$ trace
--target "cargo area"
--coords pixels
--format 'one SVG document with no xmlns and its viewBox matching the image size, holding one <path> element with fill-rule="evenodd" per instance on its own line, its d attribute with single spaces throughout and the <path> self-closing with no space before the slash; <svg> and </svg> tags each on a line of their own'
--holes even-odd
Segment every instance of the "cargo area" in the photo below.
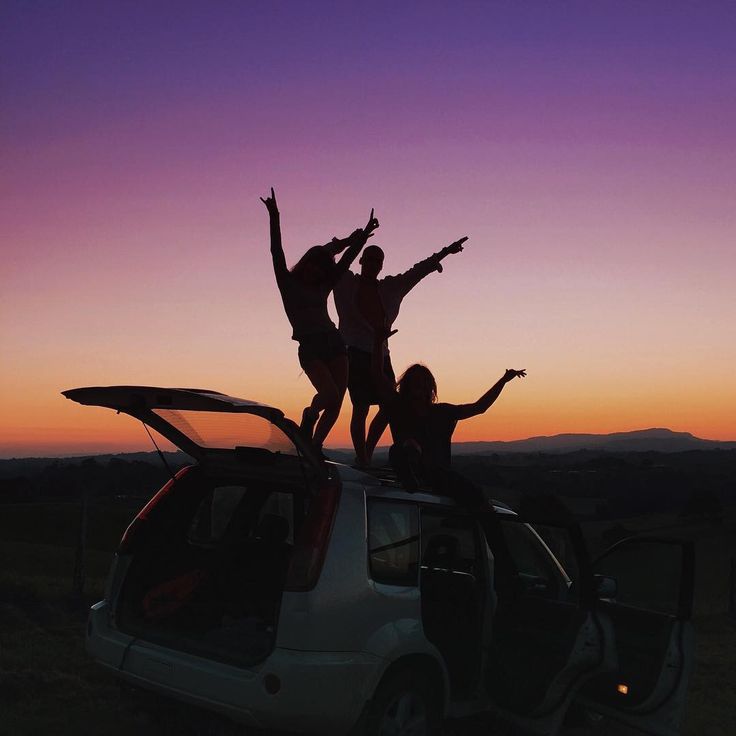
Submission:
<svg viewBox="0 0 736 736">
<path fill-rule="evenodd" d="M 305 515 L 305 493 L 289 484 L 207 473 L 200 467 L 190 467 L 178 475 L 135 520 L 124 537 L 119 554 L 132 557 L 115 604 L 116 625 L 122 631 L 164 646 L 236 665 L 249 666 L 263 660 L 273 650 L 281 599 L 294 546 L 294 540 Z"/>
</svg>

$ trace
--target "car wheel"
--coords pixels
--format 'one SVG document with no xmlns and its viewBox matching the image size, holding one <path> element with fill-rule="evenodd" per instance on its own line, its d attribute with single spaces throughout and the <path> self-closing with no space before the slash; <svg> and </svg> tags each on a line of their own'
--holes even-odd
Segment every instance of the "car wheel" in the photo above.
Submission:
<svg viewBox="0 0 736 736">
<path fill-rule="evenodd" d="M 366 722 L 365 736 L 436 736 L 440 732 L 441 714 L 437 695 L 428 679 L 416 671 L 404 670 L 389 675 L 379 686 L 369 707 Z"/>
</svg>

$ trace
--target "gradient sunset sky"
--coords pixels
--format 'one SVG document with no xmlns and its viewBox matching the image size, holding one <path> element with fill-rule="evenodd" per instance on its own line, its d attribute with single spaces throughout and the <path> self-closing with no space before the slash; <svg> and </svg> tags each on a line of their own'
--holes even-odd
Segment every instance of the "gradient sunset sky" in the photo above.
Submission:
<svg viewBox="0 0 736 736">
<path fill-rule="evenodd" d="M 2 139 L 2 268 L 0 272 L 0 457 L 152 449 L 140 424 L 109 410 L 81 407 L 61 397 L 60 390 L 87 385 L 131 384 L 204 387 L 273 404 L 296 418 L 311 395 L 274 282 L 268 248 L 268 217 L 259 197 L 276 187 L 287 259 L 292 264 L 307 247 L 363 225 L 372 206 L 382 225 L 373 240 L 386 250 L 386 273 L 398 272 L 462 235 L 470 237 L 464 252 L 446 259 L 444 273 L 429 276 L 405 301 L 391 346 L 397 371 L 416 360 L 428 364 L 438 379 L 440 401 L 473 401 L 509 367 L 528 369 L 528 378 L 512 382 L 486 415 L 460 424 L 454 439 L 513 439 L 565 432 L 608 432 L 663 426 L 713 439 L 736 440 L 736 5 L 729 2 L 248 2 L 7 2 L 0 9 L 0 128 Z M 328 444 L 348 446 L 348 399 Z"/>
</svg>

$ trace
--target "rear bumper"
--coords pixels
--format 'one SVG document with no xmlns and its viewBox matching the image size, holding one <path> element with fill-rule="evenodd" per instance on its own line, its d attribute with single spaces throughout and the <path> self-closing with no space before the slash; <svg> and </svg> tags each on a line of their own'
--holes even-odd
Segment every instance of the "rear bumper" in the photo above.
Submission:
<svg viewBox="0 0 736 736">
<path fill-rule="evenodd" d="M 110 627 L 108 623 L 107 604 L 103 601 L 91 609 L 87 635 L 87 652 L 100 664 L 114 671 L 117 676 L 131 685 L 223 714 L 236 721 L 262 728 L 280 729 L 328 736 L 346 733 L 357 721 L 367 700 L 372 696 L 371 688 L 384 664 L 382 658 L 359 652 L 310 652 L 276 648 L 262 663 L 250 668 L 240 668 L 169 649 L 131 637 Z"/>
</svg>

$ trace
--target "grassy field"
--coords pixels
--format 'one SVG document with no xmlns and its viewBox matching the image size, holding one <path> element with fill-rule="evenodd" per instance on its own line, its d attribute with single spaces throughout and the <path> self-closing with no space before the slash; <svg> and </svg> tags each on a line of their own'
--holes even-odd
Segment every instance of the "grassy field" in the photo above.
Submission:
<svg viewBox="0 0 736 736">
<path fill-rule="evenodd" d="M 125 526 L 131 512 L 121 509 L 97 508 L 89 516 L 89 547 L 85 559 L 88 572 L 85 595 L 81 597 L 71 594 L 79 520 L 79 508 L 71 504 L 24 504 L 0 507 L 0 558 L 3 562 L 0 578 L 0 709 L 3 713 L 0 732 L 20 736 L 93 733 L 103 736 L 122 736 L 141 732 L 141 724 L 120 700 L 117 683 L 86 657 L 83 646 L 87 609 L 92 602 L 101 598 L 114 540 Z"/>
<path fill-rule="evenodd" d="M 88 547 L 85 558 L 87 574 L 83 596 L 71 594 L 79 521 L 79 508 L 73 504 L 19 504 L 0 506 L 0 684 L 0 733 L 10 736 L 68 736 L 90 732 L 100 736 L 153 736 L 154 730 L 122 700 L 115 680 L 92 662 L 84 652 L 83 641 L 87 607 L 101 597 L 111 555 L 133 512 L 130 508 L 112 505 L 90 506 L 88 520 Z M 698 554 L 698 585 L 696 613 L 697 663 L 691 686 L 684 735 L 732 736 L 736 715 L 736 624 L 726 615 L 728 559 L 736 554 L 735 524 L 727 523 L 670 527 L 670 535 L 695 537 Z M 660 519 L 627 520 L 627 526 L 634 532 L 661 523 Z M 587 732 L 605 736 L 629 732 L 616 726 L 604 725 Z M 453 736 L 484 733 L 482 728 L 469 725 L 453 732 Z"/>
</svg>

